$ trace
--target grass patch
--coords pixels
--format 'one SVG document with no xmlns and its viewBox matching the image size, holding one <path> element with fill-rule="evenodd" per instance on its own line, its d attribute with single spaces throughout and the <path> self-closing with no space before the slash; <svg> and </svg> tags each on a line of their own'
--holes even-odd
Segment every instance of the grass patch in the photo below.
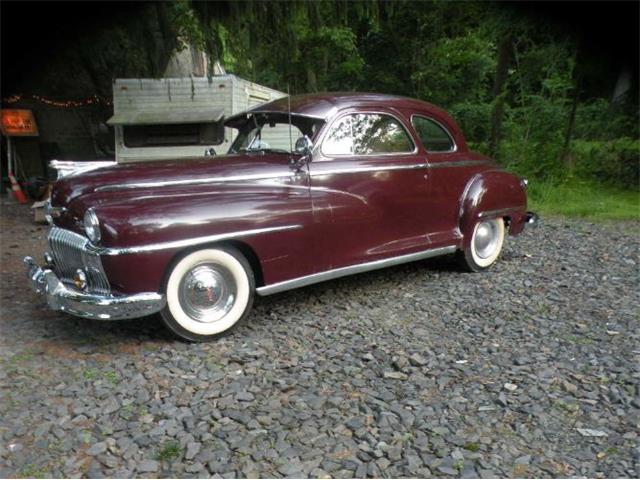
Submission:
<svg viewBox="0 0 640 480">
<path fill-rule="evenodd" d="M 113 371 L 108 371 L 104 373 L 104 378 L 109 382 L 115 385 L 119 384 L 118 383 L 118 375 Z"/>
<path fill-rule="evenodd" d="M 592 182 L 573 181 L 561 184 L 553 184 L 549 182 L 538 183 L 534 180 L 529 183 L 529 208 L 542 215 L 563 215 L 571 217 L 580 217 L 595 220 L 640 220 L 640 189 L 628 190 L 599 184 Z"/>
<path fill-rule="evenodd" d="M 615 455 L 619 453 L 619 449 L 616 447 L 612 446 L 605 448 L 605 453 L 608 455 Z"/>
<path fill-rule="evenodd" d="M 473 452 L 478 452 L 480 449 L 480 445 L 477 443 L 466 443 L 463 448 L 466 450 Z"/>
<path fill-rule="evenodd" d="M 553 402 L 553 406 L 557 409 L 566 412 L 570 414 L 574 414 L 578 412 L 580 409 L 578 404 L 565 402 L 562 400 L 558 399 Z"/>
<path fill-rule="evenodd" d="M 589 337 L 577 335 L 569 334 L 567 335 L 561 336 L 561 338 L 569 342 L 577 344 L 586 346 L 587 345 L 592 345 L 596 343 L 597 342 L 593 339 Z"/>
<path fill-rule="evenodd" d="M 17 475 L 18 478 L 45 478 L 47 473 L 47 467 L 37 467 L 32 464 L 28 464 L 21 469 L 20 469 Z"/>
<path fill-rule="evenodd" d="M 28 362 L 32 360 L 33 360 L 34 356 L 32 353 L 27 352 L 23 352 L 13 355 L 11 358 L 11 362 L 15 364 L 18 364 Z"/>
<path fill-rule="evenodd" d="M 170 462 L 180 457 L 182 453 L 182 450 L 179 443 L 176 441 L 169 441 L 161 445 L 156 456 L 156 460 Z"/>
<path fill-rule="evenodd" d="M 83 377 L 87 380 L 95 380 L 99 375 L 99 371 L 95 368 L 89 368 L 83 371 Z"/>
</svg>

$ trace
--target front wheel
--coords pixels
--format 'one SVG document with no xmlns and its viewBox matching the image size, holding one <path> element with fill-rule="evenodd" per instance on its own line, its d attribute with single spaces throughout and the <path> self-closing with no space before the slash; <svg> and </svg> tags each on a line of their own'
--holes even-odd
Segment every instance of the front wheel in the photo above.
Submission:
<svg viewBox="0 0 640 480">
<path fill-rule="evenodd" d="M 167 278 L 166 287 L 167 306 L 160 313 L 165 324 L 173 333 L 186 340 L 199 342 L 212 340 L 229 332 L 247 317 L 253 302 L 255 287 L 255 282 L 253 272 L 246 259 L 238 250 L 230 247 L 200 249 L 185 256 L 174 265 Z"/>
<path fill-rule="evenodd" d="M 501 251 L 504 242 L 505 230 L 504 220 L 501 217 L 496 219 L 481 220 L 476 223 L 474 227 L 472 237 L 467 247 L 462 251 L 458 253 L 458 260 L 465 269 L 475 272 L 485 270 L 495 263 Z"/>
</svg>

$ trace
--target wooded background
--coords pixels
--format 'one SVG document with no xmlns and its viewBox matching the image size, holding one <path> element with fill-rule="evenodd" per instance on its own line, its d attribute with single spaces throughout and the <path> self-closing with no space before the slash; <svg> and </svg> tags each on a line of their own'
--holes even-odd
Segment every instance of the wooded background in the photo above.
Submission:
<svg viewBox="0 0 640 480">
<path fill-rule="evenodd" d="M 14 21 L 29 9 L 33 17 L 38 8 L 3 2 L 2 96 L 26 92 L 63 98 L 110 97 L 113 78 L 160 76 L 172 52 L 189 44 L 204 48 L 211 62 L 220 60 L 227 71 L 274 88 L 295 93 L 323 91 L 364 91 L 393 93 L 426 100 L 449 110 L 461 126 L 472 148 L 491 155 L 509 169 L 553 185 L 581 180 L 592 190 L 603 184 L 638 191 L 640 144 L 638 81 L 638 2 L 530 3 L 377 1 L 198 2 L 182 1 L 168 3 L 81 3 L 40 5 L 41 13 L 29 23 L 31 36 L 14 39 L 19 33 Z M 95 106 L 108 116 L 111 108 L 105 104 Z"/>
</svg>

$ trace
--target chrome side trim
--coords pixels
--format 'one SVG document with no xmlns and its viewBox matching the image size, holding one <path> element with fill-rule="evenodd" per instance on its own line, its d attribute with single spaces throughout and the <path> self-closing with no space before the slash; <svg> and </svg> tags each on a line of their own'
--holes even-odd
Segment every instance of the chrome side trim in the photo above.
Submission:
<svg viewBox="0 0 640 480">
<path fill-rule="evenodd" d="M 296 176 L 294 171 L 289 173 L 260 174 L 248 175 L 242 175 L 223 177 L 211 177 L 196 179 L 174 180 L 151 182 L 145 182 L 122 184 L 104 185 L 95 189 L 96 192 L 106 192 L 142 188 L 151 188 L 172 186 L 185 185 L 198 185 L 244 181 L 253 181 L 280 178 L 286 178 Z"/>
<path fill-rule="evenodd" d="M 405 255 L 339 268 L 273 284 L 257 288 L 256 290 L 259 295 L 265 296 L 301 287 L 354 274 L 361 273 L 373 270 L 428 258 L 455 252 L 458 247 L 455 245 L 442 247 Z"/>
<path fill-rule="evenodd" d="M 109 294 L 92 294 L 81 292 L 71 287 L 66 286 L 56 275 L 53 271 L 47 268 L 43 269 L 36 264 L 31 257 L 25 257 L 23 261 L 27 268 L 27 274 L 34 291 L 39 294 L 45 294 L 50 309 L 63 311 L 81 317 L 100 320 L 115 320 L 141 317 L 155 313 L 163 309 L 166 304 L 165 295 L 153 292 L 147 292 L 130 295 L 117 296 Z"/>
<path fill-rule="evenodd" d="M 168 249 L 176 249 L 225 240 L 251 236 L 278 231 L 294 230 L 303 228 L 302 225 L 289 225 L 282 226 L 256 229 L 204 236 L 160 243 L 128 247 L 102 247 L 90 245 L 92 252 L 98 255 L 110 255 L 108 256 L 137 253 L 142 253 Z"/>
<path fill-rule="evenodd" d="M 358 173 L 382 171 L 401 170 L 426 169 L 450 167 L 461 167 L 487 164 L 491 162 L 484 160 L 464 160 L 460 161 L 455 161 L 436 163 L 424 163 L 409 165 L 397 165 L 368 167 L 339 168 L 313 172 L 313 163 L 311 163 L 311 177 L 318 176 L 336 174 Z M 317 162 L 316 164 L 321 163 L 325 163 L 323 162 Z"/>
<path fill-rule="evenodd" d="M 337 174 L 355 173 L 372 172 L 382 171 L 401 170 L 427 169 L 430 166 L 428 164 L 424 163 L 409 165 L 395 165 L 379 167 L 363 167 L 343 168 L 339 168 L 313 172 L 313 162 L 311 165 L 311 176 L 319 176 Z"/>
<path fill-rule="evenodd" d="M 458 167 L 474 166 L 477 165 L 489 164 L 492 163 L 488 160 L 461 160 L 459 161 L 454 161 L 431 163 L 429 164 L 429 168 L 433 169 L 435 168 Z M 450 153 L 448 152 L 442 152 L 445 153 Z"/>
</svg>

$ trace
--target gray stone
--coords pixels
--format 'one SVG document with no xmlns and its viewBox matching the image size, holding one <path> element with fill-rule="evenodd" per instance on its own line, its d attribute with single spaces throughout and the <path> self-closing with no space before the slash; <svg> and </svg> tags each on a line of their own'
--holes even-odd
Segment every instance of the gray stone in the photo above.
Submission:
<svg viewBox="0 0 640 480">
<path fill-rule="evenodd" d="M 515 459 L 515 463 L 518 464 L 522 465 L 526 465 L 530 464 L 531 460 L 531 455 L 524 455 Z"/>
<path fill-rule="evenodd" d="M 201 448 L 201 444 L 197 442 L 190 442 L 187 444 L 187 448 L 185 454 L 185 459 L 188 460 L 192 460 L 197 455 Z"/>
<path fill-rule="evenodd" d="M 303 471 L 303 465 L 298 461 L 289 461 L 277 469 L 282 474 L 287 477 L 295 477 L 299 478 L 304 476 Z"/>
<path fill-rule="evenodd" d="M 474 479 L 479 477 L 478 473 L 476 471 L 473 467 L 465 467 L 460 474 L 460 478 L 465 479 Z"/>
<path fill-rule="evenodd" d="M 255 397 L 252 393 L 244 391 L 236 394 L 236 400 L 246 402 L 254 401 Z"/>
<path fill-rule="evenodd" d="M 113 397 L 109 397 L 106 402 L 103 406 L 103 413 L 108 415 L 117 411 L 120 409 L 120 405 L 117 399 Z"/>
<path fill-rule="evenodd" d="M 409 357 L 409 359 L 410 363 L 414 366 L 421 367 L 427 364 L 428 360 L 424 357 L 421 355 L 417 353 L 413 354 Z"/>
<path fill-rule="evenodd" d="M 450 467 L 444 466 L 440 466 L 436 469 L 441 473 L 452 476 L 458 476 L 458 471 Z"/>
<path fill-rule="evenodd" d="M 100 442 L 93 444 L 90 448 L 86 450 L 87 455 L 95 456 L 100 454 L 106 452 L 107 448 L 107 446 L 106 442 Z"/>
<path fill-rule="evenodd" d="M 186 465 L 185 467 L 185 471 L 189 473 L 198 473 L 204 470 L 204 466 L 202 463 L 196 462 L 195 463 Z"/>
<path fill-rule="evenodd" d="M 398 371 L 387 371 L 383 373 L 383 377 L 386 379 L 402 380 L 406 380 L 408 379 L 408 375 Z"/>
<path fill-rule="evenodd" d="M 160 466 L 158 461 L 152 460 L 143 460 L 136 465 L 136 471 L 139 473 L 154 473 L 158 471 Z"/>
</svg>

